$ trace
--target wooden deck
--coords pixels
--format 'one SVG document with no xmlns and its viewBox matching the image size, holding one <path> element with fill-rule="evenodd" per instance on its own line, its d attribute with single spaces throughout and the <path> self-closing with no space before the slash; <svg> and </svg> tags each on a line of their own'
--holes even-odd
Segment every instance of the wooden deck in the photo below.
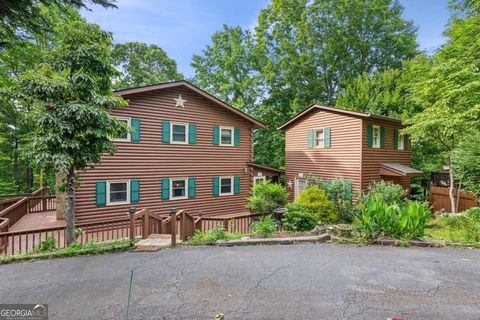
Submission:
<svg viewBox="0 0 480 320">
<path fill-rule="evenodd" d="M 66 225 L 65 220 L 56 220 L 56 211 L 46 211 L 44 212 L 39 212 L 27 214 L 22 217 L 19 221 L 9 228 L 9 231 L 18 231 L 40 229 L 46 228 L 61 227 Z"/>
</svg>

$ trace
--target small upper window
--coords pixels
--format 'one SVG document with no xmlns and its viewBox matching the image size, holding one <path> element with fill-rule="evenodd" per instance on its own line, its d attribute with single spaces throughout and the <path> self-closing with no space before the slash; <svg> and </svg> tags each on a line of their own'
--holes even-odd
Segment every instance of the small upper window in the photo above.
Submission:
<svg viewBox="0 0 480 320">
<path fill-rule="evenodd" d="M 182 178 L 180 179 L 171 179 L 171 199 L 183 199 L 187 198 L 187 180 L 186 178 Z"/>
<path fill-rule="evenodd" d="M 381 133 L 380 126 L 375 125 L 373 126 L 372 127 L 372 136 L 373 138 L 372 143 L 373 141 L 372 146 L 374 148 L 380 148 L 381 146 L 381 141 L 380 143 L 381 137 L 380 139 Z"/>
<path fill-rule="evenodd" d="M 398 149 L 400 150 L 404 150 L 405 144 L 405 136 L 401 134 L 398 137 Z"/>
<path fill-rule="evenodd" d="M 171 142 L 174 143 L 187 143 L 188 131 L 188 126 L 187 124 L 179 123 L 172 123 L 171 126 Z"/>
<path fill-rule="evenodd" d="M 108 185 L 108 193 L 107 204 L 120 204 L 129 203 L 129 181 L 114 181 L 110 182 L 109 180 Z"/>
<path fill-rule="evenodd" d="M 116 137 L 111 140 L 115 141 L 127 141 L 127 142 L 131 141 L 131 133 L 129 132 L 121 136 Z M 117 120 L 124 122 L 127 126 L 129 129 L 131 125 L 131 120 L 130 118 L 122 117 L 117 117 Z"/>
<path fill-rule="evenodd" d="M 224 177 L 220 178 L 220 195 L 229 195 L 233 194 L 233 177 Z"/>
<path fill-rule="evenodd" d="M 315 148 L 324 148 L 324 129 L 316 129 L 315 132 Z"/>
<path fill-rule="evenodd" d="M 220 127 L 220 145 L 226 145 L 230 146 L 233 145 L 233 136 L 234 132 L 233 128 L 224 127 Z"/>
</svg>

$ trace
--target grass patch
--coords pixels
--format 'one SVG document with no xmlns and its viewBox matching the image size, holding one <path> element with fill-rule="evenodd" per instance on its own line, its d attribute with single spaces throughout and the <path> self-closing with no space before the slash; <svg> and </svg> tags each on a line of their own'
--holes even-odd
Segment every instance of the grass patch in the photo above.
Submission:
<svg viewBox="0 0 480 320">
<path fill-rule="evenodd" d="M 215 228 L 209 231 L 205 232 L 198 230 L 196 232 L 192 237 L 183 243 L 189 245 L 210 245 L 214 244 L 218 240 L 230 240 L 239 239 L 247 235 L 244 234 L 236 233 L 229 233 L 224 229 L 222 225 L 217 225 Z"/>
<path fill-rule="evenodd" d="M 111 252 L 126 251 L 130 249 L 130 239 L 123 239 L 121 240 L 116 240 L 104 242 L 98 242 L 94 241 L 83 244 L 74 243 L 70 247 L 58 249 L 53 248 L 49 250 L 33 252 L 19 255 L 6 255 L 0 256 L 0 264 L 6 264 L 14 262 L 22 261 L 46 259 L 85 255 L 97 255 Z"/>
<path fill-rule="evenodd" d="M 448 216 L 440 216 L 431 220 L 425 231 L 425 239 L 433 239 L 453 242 L 473 244 L 473 245 L 480 246 L 480 219 L 466 214 L 460 214 L 462 215 Z"/>
</svg>

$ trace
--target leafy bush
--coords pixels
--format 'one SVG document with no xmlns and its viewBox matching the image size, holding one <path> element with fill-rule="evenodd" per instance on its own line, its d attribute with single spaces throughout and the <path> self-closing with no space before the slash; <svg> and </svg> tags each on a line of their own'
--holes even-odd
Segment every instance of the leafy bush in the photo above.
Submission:
<svg viewBox="0 0 480 320">
<path fill-rule="evenodd" d="M 478 220 L 480 223 L 480 207 L 473 207 L 469 209 L 464 213 L 473 219 Z"/>
<path fill-rule="evenodd" d="M 424 230 L 427 222 L 430 216 L 428 209 L 425 204 L 412 201 L 407 202 L 403 207 L 397 204 L 390 205 L 384 201 L 382 197 L 377 195 L 376 197 L 370 198 L 362 205 L 361 214 L 356 217 L 355 222 L 358 230 L 365 236 L 370 239 L 380 236 L 390 236 L 397 239 L 404 239 L 421 238 L 424 234 Z"/>
<path fill-rule="evenodd" d="M 46 252 L 51 251 L 56 249 L 57 240 L 56 239 L 54 236 L 49 236 L 43 241 L 42 241 L 36 249 L 35 251 L 38 252 Z"/>
<path fill-rule="evenodd" d="M 269 182 L 270 181 L 266 181 L 257 184 L 252 188 L 251 195 L 248 200 L 248 204 L 247 207 L 251 209 L 255 212 L 267 215 L 272 214 L 275 209 L 282 207 L 286 204 L 289 194 L 282 185 Z"/>
<path fill-rule="evenodd" d="M 301 192 L 299 196 L 295 202 L 303 206 L 304 209 L 309 212 L 312 213 L 315 219 L 324 223 L 333 223 L 337 221 L 338 217 L 333 210 L 332 204 L 327 198 L 323 190 L 316 186 L 311 186 Z"/>
<path fill-rule="evenodd" d="M 214 244 L 218 240 L 228 240 L 241 238 L 244 234 L 233 234 L 226 231 L 222 225 L 219 224 L 214 227 L 216 228 L 206 232 L 198 230 L 195 233 L 186 243 L 196 245 L 209 244 Z"/>
<path fill-rule="evenodd" d="M 284 228 L 289 231 L 308 231 L 312 230 L 315 226 L 317 221 L 314 215 L 310 212 L 306 211 L 302 205 L 298 203 L 287 204 L 287 211 L 284 215 L 282 222 Z"/>
<path fill-rule="evenodd" d="M 406 195 L 406 193 L 402 186 L 390 182 L 386 182 L 382 180 L 373 183 L 369 185 L 366 192 L 360 201 L 364 203 L 369 200 L 367 199 L 374 198 L 379 196 L 383 199 L 383 203 L 388 205 L 399 204 Z"/>
<path fill-rule="evenodd" d="M 277 231 L 277 228 L 278 222 L 270 216 L 266 216 L 260 220 L 256 222 L 252 225 L 252 232 L 256 234 L 263 238 L 267 238 L 268 237 Z"/>
<path fill-rule="evenodd" d="M 325 193 L 328 199 L 332 204 L 332 208 L 336 215 L 342 220 L 346 222 L 351 222 L 355 213 L 352 202 L 353 196 L 353 184 L 352 180 L 344 179 L 321 179 L 314 176 L 307 176 L 308 185 L 312 186 L 314 185 L 324 190 Z"/>
<path fill-rule="evenodd" d="M 436 218 L 426 232 L 430 238 L 449 241 L 476 244 L 480 244 L 480 208 L 472 208 L 461 214 L 449 215 L 444 215 Z"/>
</svg>

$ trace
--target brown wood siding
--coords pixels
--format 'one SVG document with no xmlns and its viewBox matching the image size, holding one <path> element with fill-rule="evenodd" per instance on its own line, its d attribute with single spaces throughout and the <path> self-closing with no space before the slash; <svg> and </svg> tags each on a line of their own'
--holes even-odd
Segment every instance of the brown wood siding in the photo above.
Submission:
<svg viewBox="0 0 480 320">
<path fill-rule="evenodd" d="M 365 119 L 363 122 L 362 165 L 362 189 L 367 188 L 370 183 L 382 179 L 400 184 L 406 189 L 410 188 L 410 177 L 402 177 L 380 176 L 380 169 L 381 163 L 398 163 L 409 166 L 411 165 L 411 146 L 409 141 L 407 150 L 395 150 L 393 141 L 394 129 L 404 129 L 401 125 L 392 124 L 387 122 L 375 121 Z M 385 148 L 368 148 L 368 126 L 369 124 L 382 126 L 385 127 Z"/>
<path fill-rule="evenodd" d="M 104 156 L 101 164 L 80 174 L 81 185 L 77 192 L 76 200 L 77 222 L 96 221 L 126 215 L 130 207 L 147 208 L 156 213 L 168 214 L 170 208 L 185 209 L 195 215 L 199 210 L 208 215 L 227 214 L 247 212 L 245 205 L 251 183 L 251 172 L 245 173 L 246 163 L 253 160 L 252 137 L 252 124 L 188 89 L 183 86 L 169 89 L 129 96 L 129 107 L 121 110 L 113 110 L 114 115 L 137 118 L 141 119 L 141 139 L 140 143 L 128 142 L 116 142 L 119 148 L 115 156 Z M 95 206 L 95 181 L 122 180 L 124 179 L 140 179 L 140 202 L 125 205 Z M 195 123 L 197 127 L 197 143 L 192 145 L 162 144 L 161 121 L 171 121 Z M 195 199 L 161 201 L 161 178 L 188 177 L 196 177 L 196 195 Z M 241 138 L 240 147 L 213 145 L 213 137 L 212 128 L 215 124 L 240 128 Z M 216 197 L 212 195 L 212 176 L 240 176 L 240 194 Z M 180 93 L 186 101 L 185 109 L 175 108 L 175 100 Z"/>
<path fill-rule="evenodd" d="M 331 179 L 339 178 L 352 179 L 354 186 L 354 190 L 358 190 L 360 186 L 361 158 L 361 132 L 362 120 L 358 118 L 338 113 L 328 112 L 321 110 L 314 110 L 307 116 L 299 120 L 290 126 L 286 128 L 285 175 L 287 184 L 287 189 L 290 193 L 290 200 L 293 200 L 295 187 L 295 177 L 299 177 L 299 173 L 310 174 L 320 177 Z M 308 130 L 311 129 L 323 128 L 326 127 L 331 128 L 331 148 L 326 148 L 308 149 Z M 293 188 L 288 188 L 288 181 L 293 182 Z"/>
</svg>

